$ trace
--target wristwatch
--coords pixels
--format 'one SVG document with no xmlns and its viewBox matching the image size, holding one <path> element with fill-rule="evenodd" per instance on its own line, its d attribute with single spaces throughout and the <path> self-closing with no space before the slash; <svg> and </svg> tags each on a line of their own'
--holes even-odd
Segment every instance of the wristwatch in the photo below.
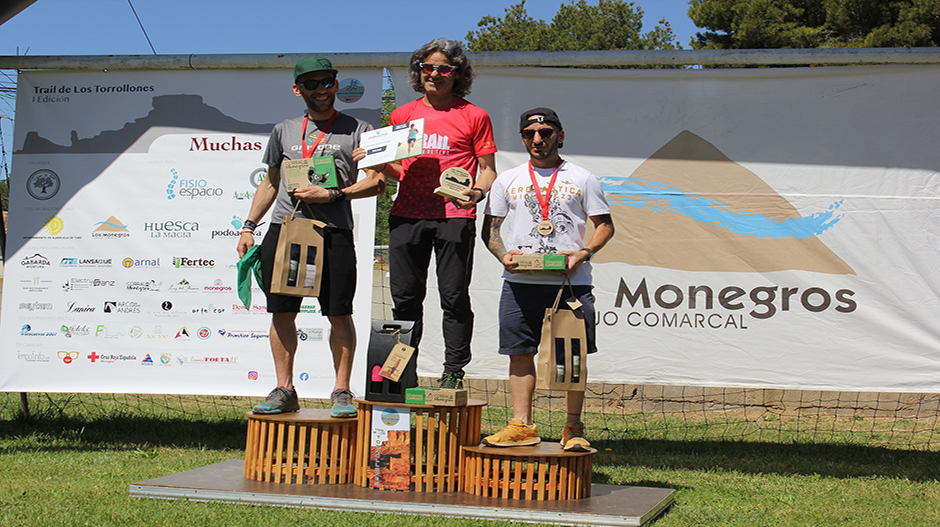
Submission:
<svg viewBox="0 0 940 527">
<path fill-rule="evenodd" d="M 587 261 L 591 261 L 596 253 L 594 251 L 586 247 L 585 247 L 581 250 L 588 252 L 588 257 L 584 260 Z"/>
</svg>

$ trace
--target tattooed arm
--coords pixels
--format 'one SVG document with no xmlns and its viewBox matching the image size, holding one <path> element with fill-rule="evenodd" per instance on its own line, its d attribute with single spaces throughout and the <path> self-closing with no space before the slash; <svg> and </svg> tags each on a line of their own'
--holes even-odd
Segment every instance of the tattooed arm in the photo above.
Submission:
<svg viewBox="0 0 940 527">
<path fill-rule="evenodd" d="M 566 262 L 566 269 L 561 273 L 570 276 L 585 261 L 604 246 L 613 237 L 615 230 L 611 214 L 603 214 L 589 217 L 593 222 L 595 229 L 590 238 L 585 244 L 583 249 L 576 251 L 559 251 L 559 253 L 567 255 Z"/>
<path fill-rule="evenodd" d="M 507 251 L 504 243 L 501 237 L 500 228 L 505 218 L 487 215 L 485 216 L 481 235 L 482 239 L 487 248 L 502 264 L 507 271 L 514 272 L 518 264 L 512 260 L 513 255 L 520 254 L 524 254 L 520 251 L 516 250 Z"/>
</svg>

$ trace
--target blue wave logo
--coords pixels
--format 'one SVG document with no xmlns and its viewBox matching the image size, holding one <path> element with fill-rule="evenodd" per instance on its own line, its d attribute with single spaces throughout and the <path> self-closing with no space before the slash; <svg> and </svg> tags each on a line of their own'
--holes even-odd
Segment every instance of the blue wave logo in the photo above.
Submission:
<svg viewBox="0 0 940 527">
<path fill-rule="evenodd" d="M 844 200 L 836 201 L 825 211 L 815 213 L 809 216 L 782 220 L 744 211 L 733 211 L 727 204 L 657 182 L 630 177 L 606 176 L 600 179 L 605 194 L 619 199 L 609 199 L 611 206 L 624 206 L 639 209 L 643 208 L 665 213 L 678 214 L 704 224 L 736 234 L 775 239 L 786 238 L 806 239 L 821 234 L 839 222 L 843 215 L 838 211 Z"/>
<path fill-rule="evenodd" d="M 103 222 L 98 222 L 93 225 L 100 227 L 100 226 L 105 226 L 110 227 L 117 230 L 127 230 L 127 224 L 119 224 L 114 222 L 108 221 L 101 221 Z"/>
</svg>

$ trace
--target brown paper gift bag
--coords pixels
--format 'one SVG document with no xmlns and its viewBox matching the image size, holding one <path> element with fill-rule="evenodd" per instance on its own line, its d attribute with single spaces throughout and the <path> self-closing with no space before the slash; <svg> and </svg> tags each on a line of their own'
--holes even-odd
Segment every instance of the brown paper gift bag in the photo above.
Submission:
<svg viewBox="0 0 940 527">
<path fill-rule="evenodd" d="M 296 206 L 291 216 L 284 218 L 278 239 L 272 276 L 271 292 L 284 295 L 307 297 L 316 297 L 319 293 L 322 274 L 324 240 L 323 236 L 324 222 L 295 216 Z"/>
<path fill-rule="evenodd" d="M 536 388 L 546 390 L 585 391 L 587 372 L 587 343 L 584 313 L 577 302 L 577 309 L 560 309 L 559 305 L 566 285 L 561 285 L 552 308 L 547 308 L 545 312 L 538 355 Z M 567 284 L 574 298 L 570 283 Z"/>
</svg>

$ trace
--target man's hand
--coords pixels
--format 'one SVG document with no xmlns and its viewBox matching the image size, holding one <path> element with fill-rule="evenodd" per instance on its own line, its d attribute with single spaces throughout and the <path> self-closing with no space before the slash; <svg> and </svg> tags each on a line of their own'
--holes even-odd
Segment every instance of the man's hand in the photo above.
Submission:
<svg viewBox="0 0 940 527">
<path fill-rule="evenodd" d="M 478 199 L 481 195 L 481 191 L 474 189 L 468 189 L 461 192 L 469 198 L 466 200 L 462 200 L 454 198 L 449 198 L 452 203 L 459 209 L 468 209 L 474 207 L 479 202 Z"/>
<path fill-rule="evenodd" d="M 358 162 L 366 157 L 366 150 L 360 147 L 353 150 L 352 154 L 354 162 L 358 163 Z"/>
<path fill-rule="evenodd" d="M 580 265 L 585 262 L 588 257 L 588 252 L 584 250 L 572 251 L 565 250 L 567 251 L 558 251 L 558 254 L 562 254 L 566 256 L 566 264 L 564 270 L 557 270 L 556 272 L 560 273 L 565 276 L 572 276 Z"/>
<path fill-rule="evenodd" d="M 311 186 L 309 187 L 296 189 L 292 194 L 292 196 L 305 202 L 311 204 L 321 204 L 330 202 L 330 194 L 329 190 L 318 186 Z"/>
<path fill-rule="evenodd" d="M 502 256 L 501 261 L 503 265 L 505 270 L 511 273 L 521 273 L 525 271 L 516 270 L 518 263 L 512 260 L 514 255 L 522 255 L 523 253 L 518 250 L 510 250 Z"/>
<path fill-rule="evenodd" d="M 240 260 L 247 252 L 254 244 L 254 237 L 251 232 L 243 231 L 240 236 L 237 246 L 237 250 Z"/>
</svg>

